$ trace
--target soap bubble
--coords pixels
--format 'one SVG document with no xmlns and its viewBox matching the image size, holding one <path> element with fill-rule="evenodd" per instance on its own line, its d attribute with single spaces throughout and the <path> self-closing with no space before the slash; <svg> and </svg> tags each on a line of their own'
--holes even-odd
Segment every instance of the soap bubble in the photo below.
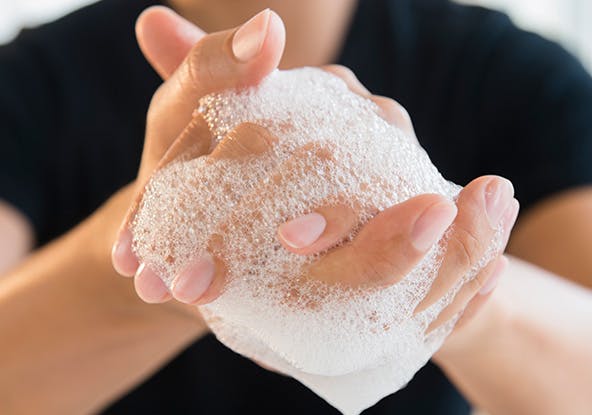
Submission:
<svg viewBox="0 0 592 415">
<path fill-rule="evenodd" d="M 300 256 L 286 251 L 279 243 L 276 232 L 279 224 L 326 205 L 349 202 L 359 213 L 358 222 L 361 226 L 379 211 L 423 193 L 437 193 L 454 201 L 461 188 L 443 178 L 416 141 L 378 116 L 376 104 L 351 92 L 342 80 L 319 69 L 307 68 L 274 72 L 257 87 L 208 95 L 200 100 L 199 109 L 217 143 L 241 123 L 249 122 L 266 128 L 279 140 L 268 153 L 239 159 L 178 158 L 156 172 L 148 184 L 132 224 L 134 250 L 140 260 L 158 273 L 170 288 L 175 276 L 193 259 L 208 250 L 226 265 L 226 285 L 220 297 L 199 309 L 219 340 L 235 351 L 296 378 L 345 414 L 356 414 L 404 386 L 440 346 L 454 326 L 457 317 L 425 336 L 426 328 L 450 302 L 462 284 L 474 277 L 500 250 L 500 230 L 481 261 L 439 301 L 414 317 L 412 311 L 426 295 L 438 271 L 446 237 L 434 246 L 403 280 L 387 288 L 354 288 L 301 278 L 318 256 Z M 354 230 L 342 243 L 355 236 Z"/>
</svg>

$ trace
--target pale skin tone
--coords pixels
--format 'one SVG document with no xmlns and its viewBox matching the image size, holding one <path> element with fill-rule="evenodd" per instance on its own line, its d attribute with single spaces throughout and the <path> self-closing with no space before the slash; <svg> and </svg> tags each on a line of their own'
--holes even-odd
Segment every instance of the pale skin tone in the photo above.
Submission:
<svg viewBox="0 0 592 415">
<path fill-rule="evenodd" d="M 200 48 L 191 48 L 204 34 L 186 25 L 182 33 L 171 29 L 183 23 L 158 14 L 140 20 L 139 37 L 146 55 L 167 81 L 155 96 L 149 115 L 145 150 L 138 180 L 114 195 L 101 209 L 65 236 L 30 257 L 0 281 L 0 325 L 3 335 L 0 357 L 4 375 L 0 382 L 0 413 L 82 413 L 96 410 L 124 393 L 207 331 L 194 308 L 172 300 L 160 305 L 147 305 L 137 298 L 128 280 L 116 278 L 107 254 L 125 214 L 166 150 L 190 121 L 192 106 L 196 98 L 212 89 L 256 81 L 279 61 L 279 32 L 273 32 L 268 43 L 253 62 L 229 64 L 216 45 L 223 37 L 202 39 Z M 592 361 L 587 345 L 592 344 L 592 296 L 588 290 L 531 267 L 512 261 L 501 284 L 491 297 L 475 295 L 479 287 L 473 287 L 468 315 L 482 308 L 476 317 L 463 323 L 435 359 L 472 402 L 496 414 L 559 413 L 583 414 L 591 404 L 588 394 Z M 547 260 L 545 267 L 589 285 L 592 265 L 585 252 L 592 224 L 581 212 L 591 205 L 590 191 L 584 190 L 554 197 L 529 212 L 520 223 L 511 240 L 511 250 L 536 263 L 538 258 Z M 468 216 L 466 228 L 481 243 L 486 243 L 489 224 L 478 221 L 488 217 L 476 196 L 484 183 L 477 181 L 467 188 L 467 204 L 459 207 L 455 221 Z M 228 70 L 216 79 L 203 78 L 210 72 L 192 73 L 194 66 L 181 63 L 185 55 L 197 54 L 203 59 L 200 64 Z M 7 209 L 4 216 L 26 242 L 31 240 L 30 226 L 17 212 Z M 288 44 L 289 67 L 330 62 L 331 52 L 317 62 L 291 51 Z M 278 2 L 271 5 L 287 17 L 290 36 L 298 37 L 298 22 L 290 21 L 290 2 Z M 152 288 L 136 277 L 136 287 L 142 297 L 157 302 L 168 298 L 149 298 L 159 289 L 157 280 Z M 404 126 L 404 117 L 395 104 L 385 104 L 385 118 Z M 560 229 L 562 243 L 545 251 L 551 229 Z M 4 263 L 6 268 L 27 250 L 17 244 Z M 389 223 L 405 231 L 405 222 L 411 230 L 414 220 L 393 217 Z M 437 280 L 457 278 L 464 261 L 458 260 L 451 271 Z M 561 261 L 552 262 L 558 249 L 573 259 L 566 268 Z M 410 211 L 419 212 L 433 205 L 434 200 L 420 200 Z M 298 2 L 309 13 L 316 13 L 315 5 L 335 2 Z M 325 234 L 303 250 L 315 250 L 328 240 Z M 188 107 L 170 109 L 172 102 L 189 102 Z M 466 251 L 476 256 L 480 244 L 474 244 Z M 352 89 L 360 88 L 355 81 L 344 76 Z M 223 14 L 219 14 L 219 28 L 226 27 Z M 240 2 L 260 8 L 263 2 Z M 200 81 L 188 86 L 185 77 Z M 561 313 L 549 305 L 561 303 Z M 35 390 L 36 398 L 30 400 L 29 390 Z M 168 48 L 154 39 L 166 39 Z M 324 211 L 329 226 L 332 216 Z M 130 262 L 128 272 L 138 265 Z M 314 24 L 305 29 L 314 32 Z M 484 274 L 481 285 L 489 279 Z M 235 20 L 246 16 L 232 15 Z M 451 251 L 450 256 L 463 258 Z"/>
</svg>

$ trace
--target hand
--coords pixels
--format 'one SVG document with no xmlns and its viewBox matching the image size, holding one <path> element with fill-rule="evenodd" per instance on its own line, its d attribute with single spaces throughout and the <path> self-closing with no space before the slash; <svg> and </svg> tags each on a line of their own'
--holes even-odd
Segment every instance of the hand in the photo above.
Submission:
<svg viewBox="0 0 592 415">
<path fill-rule="evenodd" d="M 141 191 L 150 176 L 160 163 L 166 163 L 189 139 L 193 144 L 192 155 L 196 157 L 207 152 L 211 145 L 209 133 L 205 124 L 192 119 L 193 110 L 200 97 L 218 90 L 241 87 L 255 84 L 277 67 L 284 48 L 285 32 L 281 19 L 274 13 L 268 10 L 260 13 L 243 26 L 242 37 L 236 29 L 206 35 L 199 29 L 167 8 L 153 7 L 143 13 L 138 20 L 136 29 L 140 45 L 147 58 L 166 80 L 155 93 L 148 111 L 145 144 L 135 192 L 135 203 L 141 198 Z M 139 265 L 131 250 L 131 235 L 126 226 L 122 226 L 112 251 L 113 265 L 120 274 L 130 276 L 135 274 Z M 146 272 L 139 272 L 135 282 L 139 296 L 150 302 L 156 302 L 160 280 Z M 135 204 L 128 211 L 127 218 L 131 217 L 135 209 Z M 158 299 L 163 300 L 166 293 L 161 291 Z"/>
<path fill-rule="evenodd" d="M 458 212 L 454 218 L 449 203 L 432 195 L 422 195 L 390 208 L 378 215 L 364 227 L 352 244 L 332 252 L 313 268 L 313 273 L 318 270 L 318 276 L 338 275 L 340 280 L 356 284 L 394 284 L 407 274 L 419 261 L 435 241 L 439 239 L 447 228 L 451 226 L 451 231 L 438 275 L 425 299 L 416 308 L 415 313 L 423 311 L 441 298 L 479 262 L 499 225 L 503 227 L 500 254 L 489 263 L 477 276 L 462 287 L 453 300 L 429 326 L 428 333 L 462 312 L 453 332 L 442 348 L 444 352 L 450 342 L 458 351 L 469 338 L 465 336 L 455 336 L 478 312 L 491 296 L 499 278 L 507 266 L 507 259 L 502 255 L 519 212 L 519 204 L 513 196 L 513 186 L 508 180 L 495 176 L 484 176 L 472 181 L 461 191 L 456 205 Z M 335 244 L 341 237 L 349 232 L 352 225 L 348 212 L 332 209 L 321 209 L 280 226 L 278 236 L 284 247 L 294 253 L 305 255 L 315 254 Z M 388 120 L 410 134 L 414 134 L 409 116 L 401 106 L 387 98 L 380 98 L 390 108 Z M 365 91 L 352 73 L 342 72 L 342 76 L 355 92 Z"/>
<path fill-rule="evenodd" d="M 452 227 L 438 275 L 426 297 L 416 308 L 415 313 L 421 312 L 436 302 L 445 294 L 479 262 L 499 225 L 502 224 L 502 241 L 499 255 L 491 261 L 477 276 L 462 287 L 453 300 L 430 325 L 426 332 L 430 332 L 462 312 L 453 332 L 441 350 L 446 351 L 448 344 L 458 350 L 463 348 L 463 342 L 471 340 L 466 336 L 456 335 L 481 309 L 493 293 L 499 279 L 507 266 L 508 260 L 502 255 L 519 212 L 519 203 L 513 196 L 514 192 L 512 184 L 508 180 L 495 176 L 484 176 L 470 182 L 461 192 L 457 202 L 458 213 L 455 218 L 450 216 L 450 208 L 445 200 L 438 202 L 435 195 L 421 195 L 384 211 L 366 225 L 353 243 L 337 251 L 333 251 L 312 269 L 320 276 L 338 275 L 341 282 L 348 282 L 359 285 L 368 283 L 395 284 L 415 266 L 433 243 L 439 239 L 448 227 Z M 351 230 L 351 213 L 338 208 L 324 208 L 282 225 L 278 230 L 278 236 L 284 247 L 294 253 L 305 255 L 316 254 L 335 244 Z M 385 97 L 373 97 L 383 110 L 388 108 L 383 115 L 386 120 L 415 137 L 413 126 L 406 110 L 393 100 Z M 348 69 L 334 66 L 334 71 L 345 80 L 351 90 L 362 95 L 370 96 L 368 92 Z M 425 236 L 424 240 L 417 244 L 417 236 Z M 416 249 L 423 242 L 424 249 Z"/>
</svg>

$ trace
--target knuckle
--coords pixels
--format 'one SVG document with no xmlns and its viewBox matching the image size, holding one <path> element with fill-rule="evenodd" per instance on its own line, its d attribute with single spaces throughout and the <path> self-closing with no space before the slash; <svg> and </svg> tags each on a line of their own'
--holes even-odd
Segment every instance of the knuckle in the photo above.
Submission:
<svg viewBox="0 0 592 415">
<path fill-rule="evenodd" d="M 484 286 L 495 271 L 500 257 L 497 257 L 492 260 L 483 268 L 478 272 L 476 276 L 467 282 L 466 285 L 471 287 L 471 291 L 473 294 L 480 290 Z"/>
<path fill-rule="evenodd" d="M 233 131 L 237 136 L 245 137 L 243 138 L 247 140 L 252 138 L 258 140 L 263 140 L 267 143 L 270 144 L 274 141 L 272 136 L 266 128 L 257 124 L 250 122 L 243 122 L 235 127 Z"/>
<path fill-rule="evenodd" d="M 210 67 L 207 63 L 206 49 L 204 45 L 204 39 L 202 39 L 192 47 L 187 57 L 184 65 L 185 69 L 187 86 L 192 88 L 201 84 L 206 84 L 215 77 Z"/>
<path fill-rule="evenodd" d="M 261 154 L 265 152 L 273 146 L 277 140 L 266 128 L 256 124 L 248 122 L 240 124 L 229 133 L 229 137 L 242 151 L 246 155 L 250 154 L 255 155 Z"/>
<path fill-rule="evenodd" d="M 469 229 L 457 227 L 454 231 L 448 243 L 447 250 L 452 253 L 457 261 L 458 265 L 465 269 L 469 268 L 478 262 L 480 258 L 482 249 L 482 243 Z"/>
<path fill-rule="evenodd" d="M 483 271 L 480 271 L 475 277 L 470 280 L 464 285 L 468 286 L 468 288 L 473 294 L 479 291 L 484 285 L 487 280 L 487 273 Z"/>
</svg>

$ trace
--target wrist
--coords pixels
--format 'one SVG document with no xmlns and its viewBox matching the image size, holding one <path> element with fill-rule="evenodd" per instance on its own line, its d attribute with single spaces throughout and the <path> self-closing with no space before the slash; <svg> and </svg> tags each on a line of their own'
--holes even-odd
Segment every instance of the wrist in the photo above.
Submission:
<svg viewBox="0 0 592 415">
<path fill-rule="evenodd" d="M 506 338 L 503 334 L 510 326 L 512 312 L 501 289 L 497 289 L 476 316 L 461 327 L 454 329 L 450 336 L 446 339 L 443 345 L 433 357 L 433 361 L 445 370 L 452 369 L 483 358 L 484 351 L 490 348 L 500 339 Z"/>
</svg>

